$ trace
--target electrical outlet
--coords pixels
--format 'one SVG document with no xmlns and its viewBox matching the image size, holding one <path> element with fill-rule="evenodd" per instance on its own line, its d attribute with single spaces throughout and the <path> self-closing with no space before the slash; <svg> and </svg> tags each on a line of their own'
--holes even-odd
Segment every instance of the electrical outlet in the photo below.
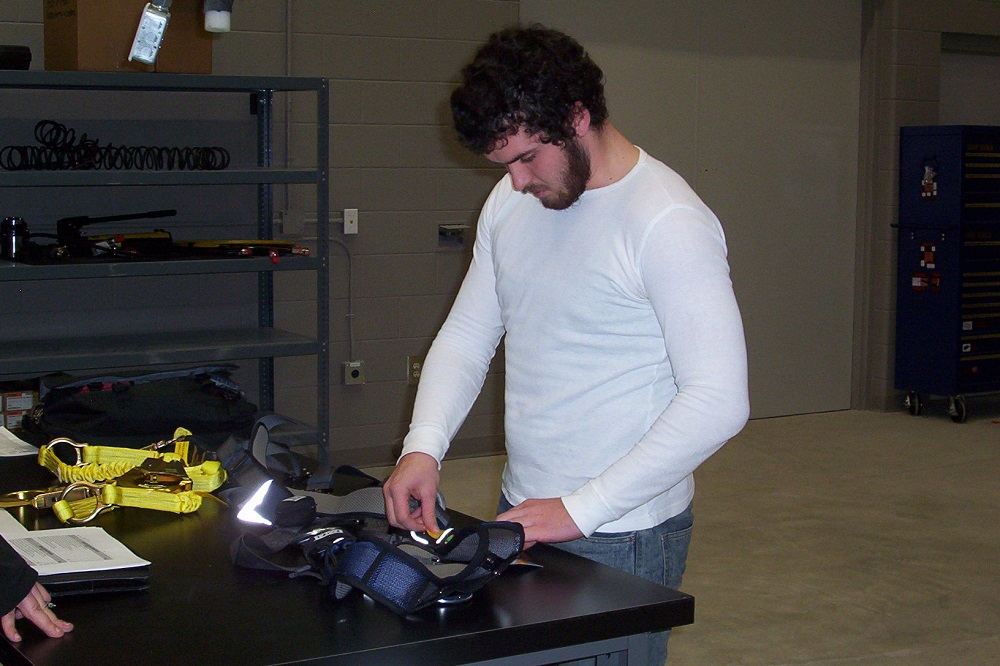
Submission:
<svg viewBox="0 0 1000 666">
<path fill-rule="evenodd" d="M 418 384 L 422 368 L 423 360 L 424 360 L 422 356 L 407 356 L 407 384 L 413 386 Z"/>
<path fill-rule="evenodd" d="M 358 209 L 350 208 L 343 210 L 343 230 L 344 234 L 358 234 L 359 230 L 359 213 Z"/>
<path fill-rule="evenodd" d="M 365 383 L 364 361 L 346 361 L 342 363 L 342 383 L 345 385 L 359 385 Z"/>
</svg>

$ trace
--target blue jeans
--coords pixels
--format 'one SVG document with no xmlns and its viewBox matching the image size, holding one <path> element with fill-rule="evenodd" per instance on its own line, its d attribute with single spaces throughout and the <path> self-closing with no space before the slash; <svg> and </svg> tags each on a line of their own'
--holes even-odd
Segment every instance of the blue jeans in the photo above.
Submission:
<svg viewBox="0 0 1000 666">
<path fill-rule="evenodd" d="M 683 512 L 652 528 L 633 532 L 613 533 L 596 532 L 589 537 L 549 545 L 607 565 L 673 589 L 680 589 L 693 527 L 693 508 L 690 504 Z M 653 634 L 650 643 L 650 654 L 639 657 L 638 663 L 660 666 L 666 661 L 669 630 Z M 513 507 L 507 499 L 501 495 L 498 514 Z"/>
</svg>

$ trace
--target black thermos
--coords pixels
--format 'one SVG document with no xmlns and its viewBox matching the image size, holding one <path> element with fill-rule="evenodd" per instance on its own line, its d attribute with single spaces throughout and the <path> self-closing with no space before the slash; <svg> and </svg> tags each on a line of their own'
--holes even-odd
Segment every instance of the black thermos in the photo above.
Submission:
<svg viewBox="0 0 1000 666">
<path fill-rule="evenodd" d="M 19 260 L 24 258 L 27 249 L 28 235 L 27 223 L 20 217 L 5 217 L 0 225 L 0 241 L 2 245 L 0 249 L 0 258 L 8 260 Z"/>
</svg>

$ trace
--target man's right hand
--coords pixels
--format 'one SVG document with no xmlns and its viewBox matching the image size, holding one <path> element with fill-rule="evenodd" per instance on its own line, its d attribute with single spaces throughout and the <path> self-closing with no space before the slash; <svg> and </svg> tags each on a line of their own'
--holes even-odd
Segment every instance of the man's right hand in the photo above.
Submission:
<svg viewBox="0 0 1000 666">
<path fill-rule="evenodd" d="M 440 528 L 437 522 L 435 510 L 440 478 L 437 461 L 432 457 L 423 453 L 415 452 L 404 455 L 398 462 L 395 469 L 383 485 L 387 519 L 392 526 L 409 530 L 438 532 Z M 419 506 L 411 512 L 410 508 L 410 498 L 419 501 Z"/>
</svg>

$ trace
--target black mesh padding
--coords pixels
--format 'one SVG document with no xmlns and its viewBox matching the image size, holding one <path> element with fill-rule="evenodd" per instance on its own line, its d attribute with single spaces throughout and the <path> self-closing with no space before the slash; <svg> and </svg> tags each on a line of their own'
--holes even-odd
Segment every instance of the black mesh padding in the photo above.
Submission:
<svg viewBox="0 0 1000 666">
<path fill-rule="evenodd" d="M 521 534 L 507 528 L 500 529 L 495 526 L 488 526 L 490 551 L 505 560 L 517 555 L 522 551 L 524 539 L 522 530 Z"/>
<path fill-rule="evenodd" d="M 472 593 L 500 573 L 520 554 L 524 539 L 523 528 L 517 523 L 494 522 L 478 524 L 455 532 L 449 542 L 443 546 L 417 544 L 409 541 L 402 543 L 374 534 L 362 535 L 347 551 L 339 563 L 336 574 L 339 580 L 360 589 L 398 613 L 406 614 L 457 592 Z"/>
<path fill-rule="evenodd" d="M 475 532 L 469 534 L 466 538 L 459 540 L 455 537 L 449 545 L 455 544 L 443 553 L 442 557 L 450 561 L 468 562 L 474 558 L 479 548 L 480 544 L 479 534 Z"/>
<path fill-rule="evenodd" d="M 351 568 L 348 572 L 360 578 L 374 563 L 380 552 L 378 548 L 364 541 L 354 543 L 350 549 L 351 557 Z M 347 558 L 342 558 L 346 561 Z"/>
<path fill-rule="evenodd" d="M 414 600 L 418 599 L 426 583 L 424 578 L 416 568 L 400 567 L 392 557 L 382 557 L 368 573 L 367 583 L 371 590 L 379 593 L 382 597 L 393 600 L 403 607 L 409 606 Z"/>
</svg>

